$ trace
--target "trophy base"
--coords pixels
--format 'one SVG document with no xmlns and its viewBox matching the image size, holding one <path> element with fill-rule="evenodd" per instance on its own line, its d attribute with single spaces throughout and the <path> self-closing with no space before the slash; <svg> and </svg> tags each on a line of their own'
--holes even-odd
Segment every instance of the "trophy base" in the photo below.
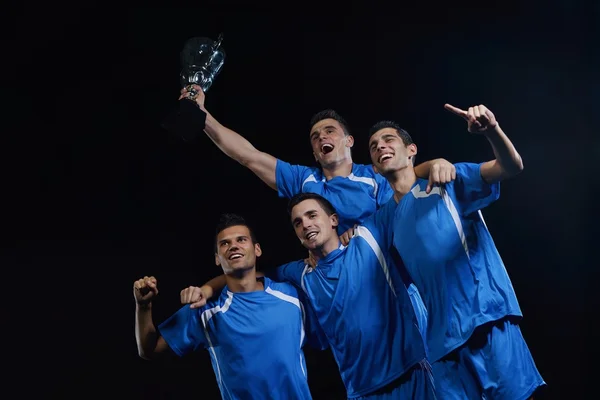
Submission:
<svg viewBox="0 0 600 400">
<path fill-rule="evenodd" d="M 199 108 L 196 104 L 191 101 L 186 99 L 182 99 L 179 104 L 179 108 L 168 115 L 163 121 L 161 126 L 169 132 L 187 142 L 194 141 L 203 130 L 205 126 L 206 117 L 206 113 Z"/>
</svg>

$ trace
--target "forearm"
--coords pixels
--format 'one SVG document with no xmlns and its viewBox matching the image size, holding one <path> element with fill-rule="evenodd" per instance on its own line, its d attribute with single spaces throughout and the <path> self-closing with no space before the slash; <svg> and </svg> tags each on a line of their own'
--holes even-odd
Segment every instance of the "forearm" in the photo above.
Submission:
<svg viewBox="0 0 600 400">
<path fill-rule="evenodd" d="M 498 124 L 494 129 L 485 135 L 493 150 L 496 159 L 490 162 L 486 166 L 482 166 L 482 177 L 487 181 L 491 183 L 500 181 L 516 175 L 523 170 L 523 163 L 521 157 L 513 144 Z"/>
<path fill-rule="evenodd" d="M 139 356 L 145 359 L 151 359 L 156 347 L 158 339 L 158 333 L 154 325 L 152 317 L 151 304 L 144 306 L 136 305 L 135 322 L 135 334 Z"/>
<path fill-rule="evenodd" d="M 258 150 L 246 139 L 237 133 L 221 124 L 209 113 L 205 110 L 207 115 L 204 131 L 209 137 L 219 148 L 224 153 L 252 171 L 264 182 L 273 189 L 277 191 L 276 178 L 276 173 L 277 159 L 269 154 Z"/>
<path fill-rule="evenodd" d="M 221 275 L 212 279 L 205 283 L 202 287 L 203 290 L 206 295 L 207 299 L 209 299 L 217 293 L 221 292 L 226 285 L 226 280 L 225 275 Z"/>
<path fill-rule="evenodd" d="M 419 178 L 424 179 L 428 179 L 428 178 L 430 174 L 431 167 L 434 162 L 440 160 L 444 160 L 442 159 L 436 159 L 432 160 L 426 161 L 414 167 L 414 171 L 416 176 Z"/>
<path fill-rule="evenodd" d="M 234 131 L 224 126 L 215 119 L 208 111 L 204 110 L 207 113 L 204 131 L 207 135 L 217 146 L 223 153 L 247 167 L 252 159 L 252 155 L 258 151 L 248 140 Z"/>
</svg>

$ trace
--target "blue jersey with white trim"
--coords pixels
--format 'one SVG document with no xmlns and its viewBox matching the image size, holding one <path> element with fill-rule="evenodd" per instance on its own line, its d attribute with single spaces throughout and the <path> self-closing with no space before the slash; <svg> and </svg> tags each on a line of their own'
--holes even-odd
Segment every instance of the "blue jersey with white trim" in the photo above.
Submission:
<svg viewBox="0 0 600 400">
<path fill-rule="evenodd" d="M 394 381 L 425 357 L 425 348 L 417 326 L 415 315 L 405 287 L 396 268 L 390 267 L 389 240 L 390 235 L 379 219 L 378 211 L 356 229 L 356 235 L 346 247 L 342 246 L 319 261 L 315 269 L 310 268 L 301 260 L 280 266 L 274 273 L 279 280 L 289 281 L 302 288 L 314 310 L 331 348 L 347 391 L 348 399 L 371 393 Z"/>
<path fill-rule="evenodd" d="M 418 179 L 410 192 L 403 197 L 397 205 L 393 199 L 381 208 L 393 226 L 393 243 L 424 300 L 428 313 L 427 336 L 430 359 L 433 363 L 468 340 L 476 327 L 508 315 L 521 316 L 521 311 L 512 285 L 505 267 L 482 217 L 480 210 L 499 198 L 500 183 L 487 184 L 480 175 L 480 164 L 458 163 L 456 167 L 456 180 L 442 187 L 435 187 L 428 195 L 426 191 L 427 180 Z"/>
<path fill-rule="evenodd" d="M 330 180 L 326 179 L 320 168 L 294 165 L 278 160 L 276 170 L 276 179 L 278 192 L 280 197 L 290 198 L 299 193 L 311 192 L 319 194 L 326 198 L 336 209 L 339 219 L 338 233 L 342 234 L 356 224 L 361 223 L 392 197 L 393 191 L 385 178 L 374 171 L 372 165 L 353 164 L 350 176 L 346 177 L 335 177 Z"/>
<path fill-rule="evenodd" d="M 264 290 L 244 293 L 231 293 L 226 286 L 218 299 L 209 301 L 203 308 L 191 309 L 188 304 L 159 325 L 159 332 L 177 355 L 182 356 L 200 348 L 208 348 L 213 368 L 223 399 L 311 399 L 307 378 L 304 354 L 302 348 L 305 341 L 304 308 L 296 288 L 288 283 L 274 282 L 264 277 Z"/>
</svg>

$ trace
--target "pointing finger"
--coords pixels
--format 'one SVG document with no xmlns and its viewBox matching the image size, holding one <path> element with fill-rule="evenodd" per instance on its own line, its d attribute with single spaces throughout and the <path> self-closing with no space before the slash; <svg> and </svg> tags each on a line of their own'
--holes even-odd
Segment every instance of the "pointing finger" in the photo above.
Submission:
<svg viewBox="0 0 600 400">
<path fill-rule="evenodd" d="M 445 109 L 453 113 L 454 114 L 466 119 L 467 119 L 467 111 L 461 109 L 447 103 L 444 106 Z"/>
</svg>

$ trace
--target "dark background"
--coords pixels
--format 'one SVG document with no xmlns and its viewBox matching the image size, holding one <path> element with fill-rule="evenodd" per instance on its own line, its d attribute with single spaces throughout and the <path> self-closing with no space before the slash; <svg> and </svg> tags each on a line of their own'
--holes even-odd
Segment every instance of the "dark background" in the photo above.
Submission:
<svg viewBox="0 0 600 400">
<path fill-rule="evenodd" d="M 190 284 L 200 284 L 219 273 L 212 252 L 214 226 L 221 211 L 243 214 L 255 225 L 264 253 L 259 266 L 271 266 L 305 256 L 287 220 L 284 201 L 245 168 L 223 155 L 204 135 L 187 144 L 160 129 L 160 120 L 177 106 L 180 49 L 188 37 L 224 34 L 225 66 L 207 95 L 206 106 L 219 121 L 248 138 L 256 147 L 289 162 L 313 165 L 308 137 L 310 116 L 325 108 L 333 108 L 346 117 L 355 136 L 354 160 L 369 164 L 365 132 L 378 119 L 397 119 L 413 136 L 419 147 L 419 161 L 440 157 L 453 161 L 485 161 L 493 156 L 485 139 L 467 134 L 465 122 L 442 109 L 445 102 L 464 108 L 482 103 L 491 109 L 522 155 L 526 171 L 503 185 L 501 200 L 484 211 L 486 221 L 511 276 L 525 316 L 521 326 L 539 369 L 549 386 L 541 398 L 574 398 L 590 391 L 592 320 L 584 318 L 597 304 L 589 289 L 597 258 L 591 255 L 595 216 L 591 212 L 600 145 L 592 139 L 598 84 L 598 2 L 570 1 L 523 2 L 512 0 L 400 6 L 393 2 L 367 5 L 290 2 L 286 11 L 219 2 L 199 4 L 197 9 L 109 8 L 93 2 L 78 6 L 28 6 L 5 17 L 12 27 L 4 42 L 5 128 L 2 150 L 4 201 L 2 263 L 7 274 L 4 293 L 6 364 L 19 392 L 40 391 L 47 397 L 63 399 L 126 395 L 133 399 L 220 398 L 207 352 L 154 365 L 138 358 L 135 345 L 132 282 L 145 275 L 157 276 L 161 293 L 154 309 L 157 323 L 179 308 L 179 291 Z M 315 399 L 343 399 L 343 388 L 330 354 L 307 351 L 309 378 Z"/>
</svg>

